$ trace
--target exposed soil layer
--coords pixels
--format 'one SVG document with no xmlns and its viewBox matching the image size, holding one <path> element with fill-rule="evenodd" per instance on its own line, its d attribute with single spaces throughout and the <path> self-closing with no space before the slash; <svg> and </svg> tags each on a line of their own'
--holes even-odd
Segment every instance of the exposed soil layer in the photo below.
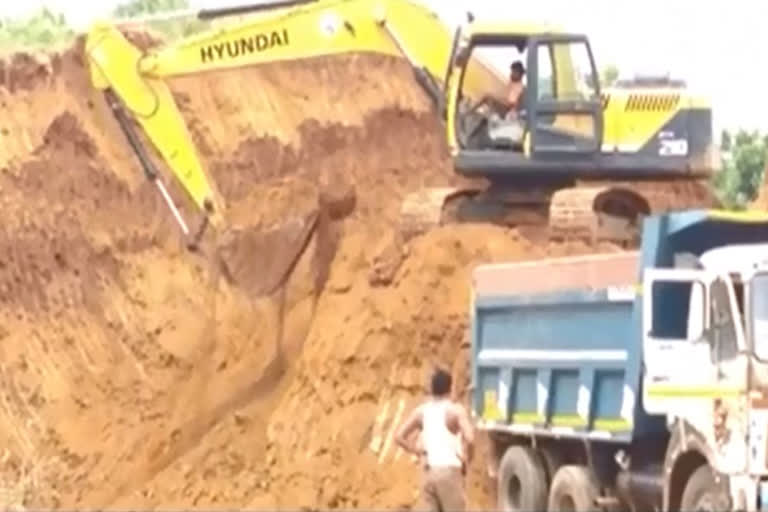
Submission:
<svg viewBox="0 0 768 512">
<path fill-rule="evenodd" d="M 41 60 L 20 54 L 0 64 L 0 186 L 3 216 L 0 240 L 0 445 L 4 447 L 0 502 L 38 507 L 297 507 L 390 507 L 410 504 L 417 489 L 417 465 L 392 446 L 392 431 L 408 407 L 421 395 L 428 370 L 436 363 L 452 366 L 458 382 L 457 397 L 465 393 L 467 374 L 467 313 L 471 267 L 482 262 L 571 254 L 595 249 L 572 245 L 537 246 L 500 227 L 466 225 L 440 229 L 403 245 L 397 236 L 396 221 L 402 197 L 420 187 L 455 182 L 440 127 L 405 62 L 361 55 L 175 79 L 171 84 L 207 168 L 227 204 L 228 223 L 265 231 L 287 219 L 313 219 L 323 192 L 345 199 L 353 213 L 342 220 L 323 216 L 294 265 L 285 269 L 269 250 L 285 254 L 277 239 L 261 238 L 253 243 L 251 265 L 238 278 L 253 282 L 250 288 L 224 275 L 211 250 L 216 241 L 209 234 L 202 252 L 188 253 L 155 188 L 147 182 L 99 94 L 90 87 L 79 48 Z M 488 505 L 488 486 L 482 476 L 482 452 L 471 478 L 473 506 Z M 250 292 L 280 266 L 287 277 L 265 295 Z M 169 186 L 191 224 L 200 220 L 173 181 Z"/>
</svg>

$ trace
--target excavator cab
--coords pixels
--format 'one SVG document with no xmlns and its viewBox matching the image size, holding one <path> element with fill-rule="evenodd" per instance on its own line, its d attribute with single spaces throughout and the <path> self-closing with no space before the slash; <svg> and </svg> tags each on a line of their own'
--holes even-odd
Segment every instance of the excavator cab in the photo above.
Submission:
<svg viewBox="0 0 768 512">
<path fill-rule="evenodd" d="M 465 175 L 480 174 L 485 176 L 556 168 L 571 165 L 574 159 L 589 160 L 597 157 L 601 148 L 603 135 L 602 105 L 598 75 L 587 36 L 575 34 L 543 33 L 532 31 L 491 30 L 473 26 L 454 54 L 448 94 L 449 141 L 455 150 L 457 171 Z M 518 110 L 511 113 L 505 101 L 505 90 L 490 91 L 485 97 L 470 100 L 464 86 L 472 71 L 466 64 L 475 58 L 485 61 L 493 61 L 493 65 L 507 69 L 513 61 L 518 60 L 525 64 L 524 91 Z"/>
</svg>

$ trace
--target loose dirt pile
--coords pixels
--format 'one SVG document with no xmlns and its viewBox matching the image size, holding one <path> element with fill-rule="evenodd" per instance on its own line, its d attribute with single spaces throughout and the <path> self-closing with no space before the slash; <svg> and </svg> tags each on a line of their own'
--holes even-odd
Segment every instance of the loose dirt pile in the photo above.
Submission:
<svg viewBox="0 0 768 512">
<path fill-rule="evenodd" d="M 174 80 L 171 84 L 209 170 L 239 223 L 264 225 L 276 219 L 304 216 L 315 202 L 318 187 L 354 189 L 355 212 L 343 222 L 322 225 L 285 285 L 272 296 L 256 298 L 229 284 L 209 257 L 186 252 L 154 187 L 149 186 L 101 97 L 89 86 L 79 46 L 62 55 L 43 58 L 18 55 L 0 65 L 0 197 L 4 219 L 0 233 L 0 460 L 0 501 L 11 505 L 77 507 L 267 506 L 386 507 L 411 503 L 417 467 L 392 446 L 392 429 L 422 389 L 426 373 L 433 363 L 450 364 L 465 385 L 469 270 L 478 262 L 580 252 L 584 247 L 536 248 L 502 228 L 471 226 L 442 229 L 404 245 L 397 241 L 395 226 L 401 198 L 420 187 L 453 181 L 440 127 L 406 65 L 397 60 L 357 56 L 265 67 Z M 487 498 L 478 469 L 472 495 L 478 505 Z M 255 254 L 253 273 L 266 271 L 265 254 Z"/>
</svg>

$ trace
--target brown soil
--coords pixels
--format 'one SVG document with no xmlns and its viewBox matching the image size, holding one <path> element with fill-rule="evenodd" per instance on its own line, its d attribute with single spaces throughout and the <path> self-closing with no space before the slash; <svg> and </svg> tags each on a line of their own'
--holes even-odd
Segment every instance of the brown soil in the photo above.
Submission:
<svg viewBox="0 0 768 512">
<path fill-rule="evenodd" d="M 22 55 L 0 64 L 0 186 L 3 216 L 0 240 L 0 444 L 3 448 L 0 488 L 2 502 L 33 507 L 389 507 L 412 503 L 418 467 L 392 446 L 392 428 L 422 392 L 426 372 L 436 363 L 452 366 L 462 389 L 467 379 L 467 318 L 469 274 L 473 264 L 587 251 L 575 245 L 536 247 L 507 229 L 482 225 L 444 228 L 401 245 L 395 229 L 400 200 L 411 190 L 454 181 L 440 128 L 407 66 L 397 60 L 357 56 L 273 66 L 173 80 L 172 86 L 208 168 L 228 204 L 230 222 L 265 229 L 281 219 L 307 218 L 316 213 L 319 189 L 354 198 L 354 212 L 343 221 L 321 222 L 283 286 L 260 298 L 224 278 L 209 249 L 187 253 L 155 189 L 147 183 L 100 96 L 90 88 L 79 47 L 45 61 Z M 280 263 L 264 252 L 274 247 L 262 240 L 254 245 L 250 279 L 257 283 Z M 482 452 L 472 475 L 472 504 L 488 505 L 489 488 L 482 476 Z M 171 186 L 187 217 L 196 218 L 176 186 Z"/>
</svg>

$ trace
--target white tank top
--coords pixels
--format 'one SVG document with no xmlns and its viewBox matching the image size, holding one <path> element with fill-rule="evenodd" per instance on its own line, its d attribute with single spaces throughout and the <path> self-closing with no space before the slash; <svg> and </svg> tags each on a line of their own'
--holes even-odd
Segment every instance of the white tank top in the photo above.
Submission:
<svg viewBox="0 0 768 512">
<path fill-rule="evenodd" d="M 460 455 L 462 447 L 460 432 L 455 434 L 448 429 L 446 412 L 450 402 L 441 400 L 429 402 L 424 405 L 422 411 L 422 441 L 426 456 L 426 463 L 430 468 L 445 467 L 462 467 L 462 462 Z"/>
</svg>

